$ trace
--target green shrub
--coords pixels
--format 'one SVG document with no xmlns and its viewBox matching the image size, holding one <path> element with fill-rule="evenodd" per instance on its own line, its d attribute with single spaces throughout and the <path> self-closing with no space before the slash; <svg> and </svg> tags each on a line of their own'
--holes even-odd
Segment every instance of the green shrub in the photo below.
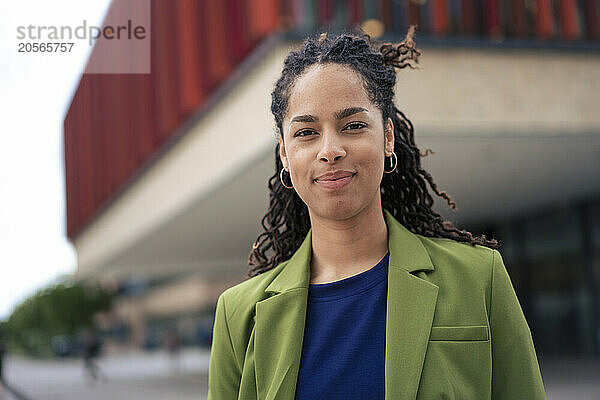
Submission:
<svg viewBox="0 0 600 400">
<path fill-rule="evenodd" d="M 16 307 L 5 324 L 5 328 L 7 332 L 9 347 L 12 351 L 33 356 L 51 356 L 50 342 L 52 337 L 59 335 L 74 335 L 82 328 L 92 326 L 92 318 L 95 313 L 110 308 L 111 302 L 111 295 L 98 286 L 86 286 L 76 283 L 60 283 L 41 290 L 28 298 Z"/>
</svg>

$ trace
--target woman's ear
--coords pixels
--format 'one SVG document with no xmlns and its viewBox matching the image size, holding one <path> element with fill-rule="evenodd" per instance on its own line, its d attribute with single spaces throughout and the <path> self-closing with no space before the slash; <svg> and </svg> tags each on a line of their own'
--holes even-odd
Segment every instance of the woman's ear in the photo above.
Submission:
<svg viewBox="0 0 600 400">
<path fill-rule="evenodd" d="M 394 150 L 394 144 L 395 146 L 394 139 L 394 128 L 393 121 L 389 117 L 386 125 L 385 134 L 385 150 L 386 156 L 391 156 Z"/>
<path fill-rule="evenodd" d="M 281 161 L 283 165 L 286 170 L 290 170 L 289 169 L 287 161 L 287 156 L 286 156 L 284 143 L 282 138 L 280 134 L 279 137 L 279 154 Z"/>
</svg>

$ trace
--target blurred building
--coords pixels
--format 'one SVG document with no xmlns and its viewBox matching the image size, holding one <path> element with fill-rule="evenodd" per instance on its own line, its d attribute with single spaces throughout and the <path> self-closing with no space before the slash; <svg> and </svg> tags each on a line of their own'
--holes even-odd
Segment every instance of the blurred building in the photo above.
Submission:
<svg viewBox="0 0 600 400">
<path fill-rule="evenodd" d="M 420 70 L 398 72 L 397 105 L 414 124 L 417 145 L 436 151 L 422 160 L 441 190 L 446 190 L 459 206 L 454 212 L 437 200 L 436 210 L 462 228 L 494 236 L 505 244 L 500 248 L 541 354 L 599 354 L 600 286 L 600 7 L 596 0 L 428 0 L 332 1 L 290 0 L 151 0 L 151 74 L 82 74 L 64 122 L 68 236 L 78 251 L 78 278 L 117 283 L 123 289 L 114 312 L 131 344 L 152 346 L 154 333 L 175 322 L 193 336 L 206 331 L 217 295 L 246 276 L 248 255 L 268 206 L 267 181 L 274 173 L 275 126 L 270 111 L 270 94 L 286 54 L 305 34 L 325 29 L 335 31 L 358 25 L 384 41 L 402 41 L 410 23 L 418 24 L 416 42 L 423 53 Z M 126 0 L 113 0 L 111 11 L 119 8 Z"/>
</svg>

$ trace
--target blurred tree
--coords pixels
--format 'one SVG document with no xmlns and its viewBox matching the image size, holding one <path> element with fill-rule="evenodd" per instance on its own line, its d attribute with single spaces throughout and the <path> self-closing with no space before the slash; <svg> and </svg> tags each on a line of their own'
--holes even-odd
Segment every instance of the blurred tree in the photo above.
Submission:
<svg viewBox="0 0 600 400">
<path fill-rule="evenodd" d="M 60 283 L 39 291 L 17 306 L 6 323 L 6 328 L 11 349 L 16 351 L 35 356 L 45 356 L 51 354 L 50 342 L 52 337 L 59 335 L 74 335 L 82 328 L 92 326 L 92 318 L 95 313 L 110 308 L 112 295 L 98 286 L 86 286 L 76 283 Z"/>
</svg>

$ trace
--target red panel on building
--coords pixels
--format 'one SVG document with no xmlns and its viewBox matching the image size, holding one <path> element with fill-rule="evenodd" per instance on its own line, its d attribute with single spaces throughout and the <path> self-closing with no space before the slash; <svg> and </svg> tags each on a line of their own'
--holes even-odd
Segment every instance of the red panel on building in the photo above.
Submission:
<svg viewBox="0 0 600 400">
<path fill-rule="evenodd" d="M 278 2 L 274 0 L 255 1 L 259 7 L 249 17 L 243 1 L 151 0 L 151 74 L 83 74 L 64 121 L 66 190 L 67 204 L 67 235 L 72 238 L 141 170 L 143 165 L 175 134 L 184 121 L 200 108 L 206 100 L 261 39 L 277 28 Z M 118 7 L 124 0 L 114 0 L 110 7 Z M 228 12 L 227 5 L 234 7 Z"/>
</svg>

